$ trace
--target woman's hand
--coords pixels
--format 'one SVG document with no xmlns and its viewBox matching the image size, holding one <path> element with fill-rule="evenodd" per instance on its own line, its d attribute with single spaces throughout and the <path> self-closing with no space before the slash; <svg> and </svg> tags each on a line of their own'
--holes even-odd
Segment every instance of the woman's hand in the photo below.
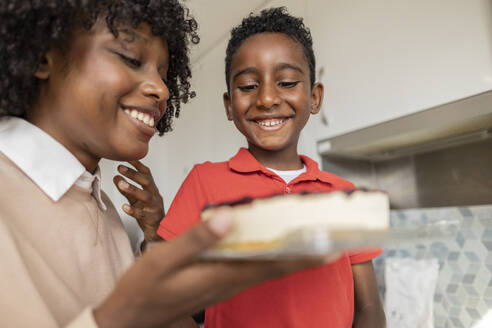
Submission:
<svg viewBox="0 0 492 328">
<path fill-rule="evenodd" d="M 164 208 L 163 199 L 155 183 L 150 169 L 139 161 L 131 161 L 127 163 L 132 165 L 135 169 L 122 165 L 118 165 L 118 172 L 125 177 L 117 175 L 112 179 L 118 189 L 127 199 L 129 203 L 122 206 L 123 211 L 136 219 L 145 236 L 145 241 L 157 241 L 161 239 L 156 232 L 160 222 L 164 216 Z M 124 177 L 140 185 L 141 189 L 127 182 Z"/>
<path fill-rule="evenodd" d="M 135 263 L 123 276 L 116 287 L 106 301 L 93 311 L 98 326 L 102 328 L 151 327 L 166 326 L 194 313 L 199 310 L 223 300 L 255 284 L 299 270 L 320 265 L 333 258 L 319 258 L 273 261 L 210 261 L 200 260 L 196 257 L 204 250 L 212 246 L 233 228 L 231 214 L 226 211 L 221 211 L 208 221 L 199 223 L 187 232 L 171 241 L 157 244 L 140 258 Z"/>
</svg>

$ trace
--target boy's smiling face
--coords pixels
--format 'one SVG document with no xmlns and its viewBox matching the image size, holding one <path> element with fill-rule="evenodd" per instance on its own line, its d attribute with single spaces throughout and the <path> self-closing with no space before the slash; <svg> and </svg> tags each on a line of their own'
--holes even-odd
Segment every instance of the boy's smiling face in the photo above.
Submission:
<svg viewBox="0 0 492 328">
<path fill-rule="evenodd" d="M 154 127 L 164 113 L 169 93 L 165 83 L 168 67 L 168 48 L 161 38 L 152 35 L 147 24 L 142 24 L 136 29 L 121 29 L 117 39 L 108 29 L 102 19 L 89 31 L 81 30 L 75 31 L 68 53 L 62 54 L 57 49 L 48 51 L 46 59 L 40 66 L 35 75 L 41 80 L 38 104 L 28 119 L 60 142 L 76 156 L 89 171 L 95 169 L 100 158 L 107 158 L 117 160 L 132 160 L 144 157 L 148 151 L 149 140 L 154 134 Z"/>
<path fill-rule="evenodd" d="M 297 144 L 301 130 L 307 122 L 311 114 L 315 114 L 319 111 L 324 89 L 321 84 L 316 84 L 311 89 L 309 65 L 303 51 L 302 45 L 287 35 L 280 33 L 260 33 L 247 38 L 232 57 L 231 67 L 230 94 L 224 94 L 224 102 L 228 119 L 232 121 L 243 135 L 247 138 L 250 150 L 254 155 L 254 151 L 265 151 L 284 152 L 297 155 Z"/>
</svg>

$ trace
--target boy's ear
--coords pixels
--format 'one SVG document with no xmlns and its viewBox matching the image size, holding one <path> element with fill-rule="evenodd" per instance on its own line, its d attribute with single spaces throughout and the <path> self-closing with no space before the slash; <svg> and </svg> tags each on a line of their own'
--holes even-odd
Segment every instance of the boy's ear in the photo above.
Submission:
<svg viewBox="0 0 492 328">
<path fill-rule="evenodd" d="M 233 119 L 232 111 L 231 100 L 229 95 L 226 91 L 223 95 L 223 101 L 226 113 L 227 119 L 230 121 L 234 120 Z"/>
<path fill-rule="evenodd" d="M 48 50 L 45 55 L 42 59 L 37 68 L 34 74 L 34 76 L 38 78 L 39 79 L 44 80 L 48 79 L 53 68 L 54 56 L 54 51 L 52 50 Z"/>
<path fill-rule="evenodd" d="M 319 83 L 315 83 L 312 89 L 311 110 L 310 109 L 311 114 L 316 114 L 320 111 L 323 99 L 324 93 L 324 87 L 322 83 L 318 82 Z"/>
</svg>

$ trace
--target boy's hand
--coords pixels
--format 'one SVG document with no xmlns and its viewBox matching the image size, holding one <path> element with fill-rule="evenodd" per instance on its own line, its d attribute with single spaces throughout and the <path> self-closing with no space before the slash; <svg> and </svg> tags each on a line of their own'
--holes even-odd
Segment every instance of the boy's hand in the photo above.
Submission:
<svg viewBox="0 0 492 328">
<path fill-rule="evenodd" d="M 100 328 L 152 327 L 165 326 L 175 322 L 205 307 L 223 300 L 246 288 L 255 284 L 299 270 L 323 264 L 327 260 L 322 258 L 275 261 L 197 261 L 197 255 L 207 248 L 212 246 L 232 229 L 232 222 L 230 213 L 222 211 L 206 222 L 201 222 L 182 235 L 166 243 L 159 243 L 137 260 L 133 266 L 125 273 L 112 293 L 104 303 L 94 310 L 94 318 Z"/>
<path fill-rule="evenodd" d="M 122 165 L 117 166 L 119 173 L 134 182 L 140 185 L 142 189 L 136 187 L 129 183 L 121 175 L 117 175 L 112 179 L 118 189 L 127 199 L 130 204 L 124 204 L 122 208 L 124 212 L 136 219 L 145 236 L 145 241 L 157 241 L 161 239 L 156 232 L 160 222 L 164 216 L 164 210 L 163 199 L 155 183 L 150 169 L 139 161 L 131 161 L 127 163 L 132 165 L 135 169 Z"/>
</svg>

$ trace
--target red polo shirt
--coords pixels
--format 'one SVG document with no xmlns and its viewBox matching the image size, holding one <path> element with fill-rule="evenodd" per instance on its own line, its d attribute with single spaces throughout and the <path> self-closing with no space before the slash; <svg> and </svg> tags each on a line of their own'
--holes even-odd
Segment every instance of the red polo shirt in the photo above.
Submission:
<svg viewBox="0 0 492 328">
<path fill-rule="evenodd" d="M 350 265 L 370 260 L 380 254 L 380 251 L 352 253 L 343 256 L 336 262 L 316 268 L 302 271 L 252 287 L 223 302 L 206 309 L 205 327 L 221 327 L 225 328 L 254 327 L 284 328 L 289 327 L 321 327 L 348 328 L 352 326 L 354 303 L 353 279 Z M 281 178 L 258 162 L 246 149 L 241 148 L 238 153 L 227 162 L 214 163 L 208 162 L 194 166 L 183 183 L 160 226 L 158 232 L 164 239 L 169 240 L 186 231 L 199 221 L 201 209 L 208 203 L 218 203 L 236 200 L 245 197 L 257 198 L 282 193 L 297 193 L 305 191 L 331 191 L 339 189 L 355 189 L 353 184 L 331 173 L 320 171 L 316 162 L 305 156 L 299 156 L 306 166 L 307 171 L 287 184 Z"/>
</svg>

